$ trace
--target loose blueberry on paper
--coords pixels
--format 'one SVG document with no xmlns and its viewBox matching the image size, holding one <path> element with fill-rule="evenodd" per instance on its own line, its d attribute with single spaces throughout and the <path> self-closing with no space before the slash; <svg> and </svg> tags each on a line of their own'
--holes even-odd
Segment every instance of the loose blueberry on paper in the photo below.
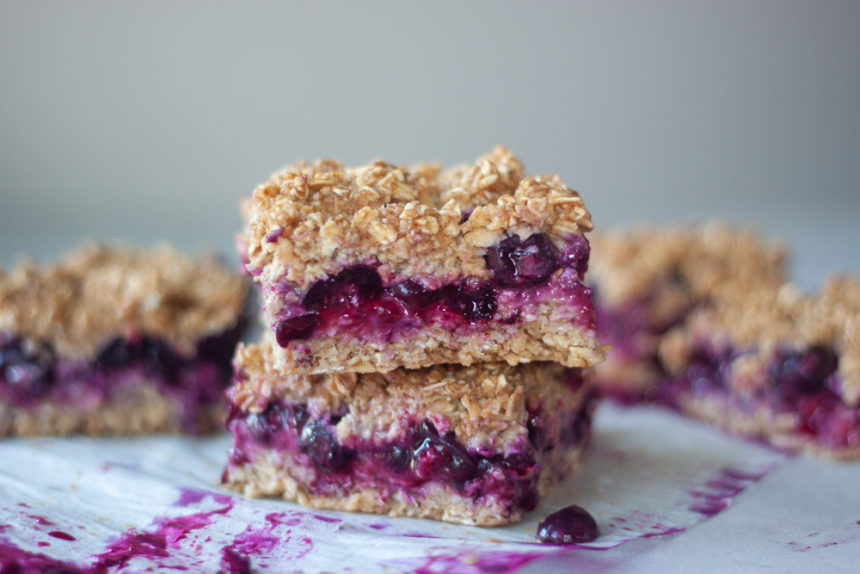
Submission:
<svg viewBox="0 0 860 574">
<path fill-rule="evenodd" d="M 537 537 L 541 542 L 559 545 L 564 545 L 591 542 L 599 536 L 598 528 L 595 520 L 589 512 L 577 505 L 571 505 L 548 515 L 538 526 Z"/>
</svg>

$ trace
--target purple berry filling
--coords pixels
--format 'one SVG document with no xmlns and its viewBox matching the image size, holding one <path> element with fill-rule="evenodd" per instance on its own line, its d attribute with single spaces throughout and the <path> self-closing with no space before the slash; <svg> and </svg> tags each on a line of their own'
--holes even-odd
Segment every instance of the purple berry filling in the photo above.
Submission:
<svg viewBox="0 0 860 574">
<path fill-rule="evenodd" d="M 599 536 L 597 523 L 591 514 L 583 508 L 577 505 L 571 505 L 548 515 L 538 526 L 537 536 L 541 542 L 559 545 L 563 545 L 592 542 Z"/>
<path fill-rule="evenodd" d="M 230 457 L 230 465 L 242 465 L 250 462 L 261 449 L 272 449 L 286 452 L 296 457 L 293 463 L 308 466 L 315 477 L 308 486 L 313 494 L 336 495 L 365 486 L 378 488 L 381 496 L 386 497 L 398 490 L 416 490 L 428 483 L 443 483 L 476 500 L 489 495 L 510 502 L 510 507 L 530 511 L 536 506 L 541 454 L 556 446 L 549 443 L 543 427 L 541 412 L 532 414 L 528 420 L 529 440 L 521 451 L 508 454 L 478 452 L 465 447 L 452 432 L 440 433 L 430 420 L 416 421 L 400 440 L 378 444 L 358 439 L 347 445 L 339 443 L 334 427 L 342 415 L 334 414 L 313 418 L 304 404 L 274 402 L 261 414 L 249 414 L 233 406 L 227 420 L 227 428 L 235 435 Z M 589 434 L 591 408 L 583 408 L 568 414 L 567 425 L 576 431 L 576 441 L 586 441 Z M 571 443 L 573 433 L 560 440 L 568 447 L 580 443 Z"/>
<path fill-rule="evenodd" d="M 61 357 L 47 343 L 28 345 L 20 338 L 7 333 L 0 333 L 0 398 L 19 408 L 34 408 L 48 400 L 69 405 L 91 405 L 109 398 L 113 390 L 124 384 L 132 384 L 144 379 L 157 385 L 161 392 L 171 397 L 182 405 L 183 426 L 190 432 L 197 430 L 197 415 L 201 408 L 222 402 L 224 390 L 230 382 L 232 353 L 244 327 L 243 321 L 229 330 L 200 339 L 192 355 L 179 354 L 166 341 L 146 335 L 135 338 L 115 338 L 103 346 L 94 359 L 90 361 Z"/>
<path fill-rule="evenodd" d="M 650 359 L 656 363 L 658 359 L 653 355 L 654 349 L 643 346 L 643 341 L 652 341 L 683 321 L 690 309 L 682 309 L 677 314 L 658 324 L 648 313 L 653 304 L 650 298 L 643 298 L 630 301 L 616 308 L 611 308 L 601 304 L 600 289 L 594 288 L 594 297 L 596 308 L 596 324 L 600 341 L 612 346 L 611 352 L 612 356 L 629 360 L 643 360 Z"/>
<path fill-rule="evenodd" d="M 535 309 L 541 299 L 556 298 L 577 310 L 572 320 L 592 327 L 594 322 L 590 290 L 580 282 L 586 270 L 590 250 L 586 238 L 579 236 L 571 236 L 562 253 L 543 234 L 534 234 L 523 241 L 518 236 L 510 236 L 488 250 L 485 259 L 492 278 L 485 281 L 466 280 L 431 288 L 415 278 L 386 284 L 372 265 L 356 265 L 344 269 L 334 276 L 316 281 L 305 292 L 299 303 L 289 306 L 274 328 L 279 345 L 286 347 L 291 341 L 307 339 L 321 334 L 360 333 L 363 337 L 389 340 L 400 332 L 430 324 L 442 325 L 453 330 L 473 327 L 492 320 L 505 324 L 521 322 L 524 308 Z"/>
<path fill-rule="evenodd" d="M 766 384 L 752 399 L 744 399 L 736 395 L 731 396 L 741 407 L 752 408 L 759 404 L 766 403 L 777 412 L 796 413 L 798 417 L 795 432 L 813 438 L 817 443 L 828 448 L 848 448 L 860 445 L 860 409 L 846 405 L 838 394 L 837 356 L 832 349 L 822 346 L 815 346 L 801 351 L 785 348 L 778 349 L 765 367 Z M 704 346 L 700 346 L 681 375 L 669 381 L 660 391 L 658 401 L 677 408 L 680 397 L 686 394 L 701 396 L 712 394 L 732 394 L 725 382 L 732 361 L 744 352 L 728 349 L 717 350 Z"/>
</svg>

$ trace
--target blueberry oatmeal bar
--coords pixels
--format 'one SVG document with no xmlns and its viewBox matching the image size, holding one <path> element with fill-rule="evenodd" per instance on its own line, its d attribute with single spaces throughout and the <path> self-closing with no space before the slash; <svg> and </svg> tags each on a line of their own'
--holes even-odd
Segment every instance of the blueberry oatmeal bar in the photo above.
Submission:
<svg viewBox="0 0 860 574">
<path fill-rule="evenodd" d="M 588 366 L 602 360 L 603 350 L 596 340 L 591 291 L 583 284 L 590 248 L 584 233 L 592 229 L 590 215 L 578 194 L 567 188 L 557 176 L 526 176 L 521 163 L 501 146 L 472 165 L 442 170 L 437 166 L 420 165 L 410 169 L 379 162 L 352 168 L 330 160 L 296 164 L 275 174 L 242 205 L 246 226 L 237 243 L 246 269 L 261 287 L 265 317 L 282 349 L 277 367 L 290 373 L 371 372 L 452 363 L 554 361 L 570 367 Z"/>
<path fill-rule="evenodd" d="M 661 342 L 659 356 L 666 373 L 655 396 L 656 400 L 737 434 L 759 438 L 779 448 L 840 459 L 860 458 L 860 283 L 856 279 L 840 278 L 828 281 L 819 295 L 807 296 L 788 283 L 776 289 L 766 286 L 727 294 L 712 304 L 695 310 L 684 323 L 670 330 Z"/>
<path fill-rule="evenodd" d="M 519 520 L 523 512 L 534 509 L 540 495 L 554 482 L 573 471 L 589 439 L 594 392 L 585 370 L 551 363 L 531 363 L 513 366 L 502 363 L 462 366 L 440 365 L 417 370 L 399 369 L 385 373 L 290 374 L 277 368 L 278 347 L 271 333 L 258 345 L 239 346 L 235 360 L 236 380 L 229 393 L 232 403 L 227 425 L 235 440 L 222 481 L 230 488 L 249 496 L 280 496 L 312 507 L 429 518 L 475 525 L 501 525 Z"/>
<path fill-rule="evenodd" d="M 628 402 L 656 402 L 739 435 L 760 439 L 779 448 L 841 458 L 860 457 L 860 285 L 855 279 L 841 278 L 827 282 L 818 296 L 804 295 L 785 280 L 784 253 L 782 247 L 764 242 L 751 232 L 714 223 L 701 227 L 650 229 L 593 236 L 594 256 L 591 263 L 601 341 L 613 344 L 605 363 L 595 368 L 595 380 L 603 393 Z"/>
<path fill-rule="evenodd" d="M 742 291 L 756 284 L 779 286 L 785 279 L 785 254 L 782 246 L 764 241 L 750 229 L 732 227 L 717 220 L 700 226 L 641 227 L 626 231 L 595 233 L 590 237 L 593 250 L 589 279 L 595 291 L 598 331 L 601 342 L 611 345 L 606 361 L 596 368 L 596 380 L 602 389 L 619 399 L 636 400 L 646 398 L 665 374 L 658 352 L 662 336 L 673 327 L 683 322 L 692 310 L 708 303 L 728 290 Z"/>
<path fill-rule="evenodd" d="M 39 265 L 27 261 L 8 271 L 0 270 L 0 436 L 84 433 L 94 435 L 163 432 L 203 432 L 217 429 L 224 417 L 224 391 L 230 382 L 232 354 L 242 330 L 247 287 L 241 276 L 212 258 L 190 259 L 164 246 L 149 250 L 91 245 L 73 252 L 55 264 Z"/>
</svg>

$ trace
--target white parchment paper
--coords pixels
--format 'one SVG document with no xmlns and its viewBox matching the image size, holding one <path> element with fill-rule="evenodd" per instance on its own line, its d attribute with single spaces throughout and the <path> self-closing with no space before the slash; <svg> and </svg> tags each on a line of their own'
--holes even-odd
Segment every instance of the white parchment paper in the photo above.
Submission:
<svg viewBox="0 0 860 574">
<path fill-rule="evenodd" d="M 205 572 L 271 571 L 500 572 L 537 568 L 537 559 L 564 557 L 563 565 L 596 565 L 631 552 L 623 547 L 652 548 L 664 544 L 734 504 L 763 477 L 789 461 L 784 455 L 728 436 L 663 411 L 644 408 L 621 409 L 603 404 L 596 415 L 594 439 L 580 473 L 561 484 L 521 524 L 500 528 L 467 527 L 429 521 L 312 510 L 278 500 L 247 500 L 220 489 L 219 482 L 231 438 L 226 435 L 202 439 L 162 437 L 139 439 L 88 439 L 84 438 L 9 440 L 0 443 L 0 540 L 9 548 L 62 560 L 86 570 L 109 572 L 182 569 Z M 594 514 L 602 534 L 594 543 L 570 549 L 538 544 L 534 536 L 538 522 L 550 512 L 575 502 Z"/>
</svg>

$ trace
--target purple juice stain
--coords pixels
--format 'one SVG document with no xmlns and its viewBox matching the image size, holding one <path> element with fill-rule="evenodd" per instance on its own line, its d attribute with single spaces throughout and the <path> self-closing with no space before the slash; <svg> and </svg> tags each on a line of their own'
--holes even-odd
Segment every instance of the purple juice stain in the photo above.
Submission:
<svg viewBox="0 0 860 574">
<path fill-rule="evenodd" d="M 53 572 L 73 574 L 100 574 L 126 568 L 133 559 L 141 558 L 155 561 L 171 557 L 172 551 L 179 548 L 181 541 L 193 532 L 208 527 L 216 516 L 229 514 L 235 502 L 235 498 L 208 491 L 183 487 L 174 506 L 182 507 L 198 503 L 208 497 L 223 506 L 210 511 L 172 517 L 160 517 L 153 520 L 154 528 L 146 531 L 128 530 L 116 540 L 108 544 L 104 551 L 94 556 L 90 566 L 82 566 L 54 559 L 41 554 L 23 550 L 10 543 L 0 540 L 0 572 L 27 574 L 39 572 Z M 307 537 L 291 539 L 289 529 L 284 531 L 283 527 L 301 524 L 301 518 L 283 513 L 271 513 L 265 516 L 268 525 L 256 530 L 250 527 L 220 549 L 220 571 L 232 574 L 242 574 L 252 571 L 250 556 L 269 556 L 275 548 L 288 548 L 291 553 L 286 559 L 301 559 L 313 549 L 313 541 Z M 50 537 L 73 542 L 76 537 L 58 530 L 47 533 Z M 156 567 L 174 570 L 189 570 L 185 565 L 165 565 L 156 561 Z M 38 521 L 40 525 L 54 525 L 50 520 L 34 515 L 27 515 Z M 326 522 L 336 522 L 340 520 L 317 515 L 317 519 Z M 48 542 L 41 541 L 38 546 L 49 546 Z"/>
<path fill-rule="evenodd" d="M 288 515 L 283 513 L 270 513 L 266 515 L 265 519 L 271 526 L 273 528 L 279 525 L 294 526 L 298 526 L 303 520 L 299 517 L 288 517 Z"/>
<path fill-rule="evenodd" d="M 546 555 L 542 552 L 521 553 L 511 552 L 492 552 L 474 555 L 442 555 L 430 556 L 423 565 L 411 571 L 412 574 L 437 574 L 441 572 L 480 574 L 486 573 L 501 574 L 513 574 L 526 565 Z"/>
<path fill-rule="evenodd" d="M 221 549 L 222 560 L 221 565 L 225 572 L 232 574 L 240 574 L 251 571 L 249 557 L 258 556 L 264 559 L 272 555 L 274 550 L 278 549 L 282 550 L 289 549 L 291 553 L 287 556 L 279 556 L 280 560 L 295 560 L 305 557 L 313 548 L 313 542 L 307 537 L 296 539 L 291 536 L 291 529 L 281 529 L 280 533 L 274 531 L 281 526 L 287 526 L 296 524 L 293 520 L 301 520 L 296 518 L 283 520 L 286 515 L 282 513 L 271 513 L 265 517 L 270 526 L 257 529 L 249 525 L 245 531 L 235 536 L 232 542 Z"/>
<path fill-rule="evenodd" d="M 50 572 L 60 574 L 89 574 L 89 570 L 80 567 L 72 563 L 52 558 L 43 554 L 23 550 L 8 542 L 0 540 L 0 572 L 7 574 L 33 574 Z"/>
<path fill-rule="evenodd" d="M 37 515 L 26 514 L 27 517 L 35 520 L 38 525 L 43 526 L 53 526 L 56 524 L 44 517 Z"/>
<path fill-rule="evenodd" d="M 342 520 L 338 518 L 334 518 L 321 515 L 316 515 L 316 514 L 312 516 L 316 519 L 316 520 L 327 523 L 337 523 L 342 522 Z"/>
<path fill-rule="evenodd" d="M 180 494 L 176 501 L 171 505 L 175 507 L 186 507 L 190 505 L 199 503 L 207 497 L 211 497 L 217 504 L 227 505 L 233 503 L 234 499 L 231 495 L 201 489 L 185 487 L 179 487 Z"/>
<path fill-rule="evenodd" d="M 730 468 L 723 468 L 717 478 L 705 482 L 705 489 L 692 491 L 693 503 L 689 506 L 689 510 L 700 514 L 706 517 L 711 517 L 721 512 L 727 508 L 735 496 L 752 484 L 762 479 L 771 469 L 769 468 L 763 472 L 759 473 L 746 472 Z"/>
<path fill-rule="evenodd" d="M 593 542 L 599 535 L 599 530 L 596 521 L 590 513 L 580 506 L 576 505 L 571 505 L 548 515 L 538 526 L 537 536 L 540 541 L 548 544 L 563 545 Z"/>
<path fill-rule="evenodd" d="M 192 532 L 203 528 L 211 524 L 213 516 L 227 514 L 233 507 L 233 498 L 208 492 L 216 502 L 227 504 L 222 507 L 211 511 L 174 517 L 157 517 L 153 522 L 156 527 L 155 530 L 142 532 L 132 529 L 126 532 L 117 540 L 109 544 L 105 552 L 98 555 L 90 570 L 95 574 L 101 574 L 115 567 L 125 567 L 133 558 L 147 558 L 151 559 L 166 558 L 170 556 L 169 550 L 177 548 L 180 542 Z M 194 489 L 182 489 L 178 502 L 197 498 L 196 492 L 187 494 Z"/>
<path fill-rule="evenodd" d="M 175 507 L 184 507 L 201 502 L 204 498 L 210 494 L 210 492 L 201 489 L 187 488 L 180 488 L 180 497 L 171 505 Z"/>
<path fill-rule="evenodd" d="M 221 550 L 220 572 L 226 574 L 250 574 L 252 571 L 249 557 L 240 554 L 235 550 L 229 547 L 226 547 Z"/>
<path fill-rule="evenodd" d="M 651 532 L 643 534 L 637 537 L 646 539 L 655 538 L 674 535 L 686 531 L 686 527 L 671 527 L 661 531 Z"/>
<path fill-rule="evenodd" d="M 75 541 L 77 538 L 72 535 L 62 531 L 52 531 L 48 533 L 48 535 L 55 538 L 67 541 Z"/>
<path fill-rule="evenodd" d="M 795 552 L 804 552 L 834 547 L 845 544 L 850 544 L 855 547 L 860 541 L 860 529 L 856 528 L 860 524 L 860 520 L 825 532 L 814 532 L 800 539 L 792 541 L 787 544 L 788 548 Z"/>
</svg>

